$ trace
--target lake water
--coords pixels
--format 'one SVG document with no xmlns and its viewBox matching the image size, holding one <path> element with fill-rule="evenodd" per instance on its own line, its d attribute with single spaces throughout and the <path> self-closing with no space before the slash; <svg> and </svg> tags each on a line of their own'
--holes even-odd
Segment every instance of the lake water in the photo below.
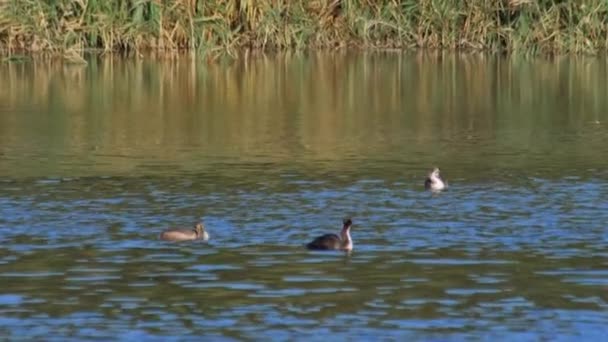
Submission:
<svg viewBox="0 0 608 342">
<path fill-rule="evenodd" d="M 608 61 L 594 58 L 509 59 L 478 55 L 315 53 L 299 55 L 255 56 L 212 64 L 185 56 L 133 58 L 93 57 L 85 68 L 42 59 L 0 64 L 0 335 L 7 339 L 58 340 L 297 340 L 600 340 L 608 334 Z M 302 245 L 322 233 L 336 233 L 347 215 L 353 218 L 354 253 L 306 251 Z M 207 243 L 165 243 L 157 235 L 170 226 L 188 226 L 203 219 L 212 239 Z M 435 195 L 423 190 L 425 174 L 436 165 L 450 184 L 449 190 Z"/>
</svg>

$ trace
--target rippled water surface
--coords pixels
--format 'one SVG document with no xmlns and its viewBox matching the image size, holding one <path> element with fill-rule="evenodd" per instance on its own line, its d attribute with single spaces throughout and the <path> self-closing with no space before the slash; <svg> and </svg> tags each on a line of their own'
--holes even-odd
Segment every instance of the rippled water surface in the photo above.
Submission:
<svg viewBox="0 0 608 342">
<path fill-rule="evenodd" d="M 312 54 L 254 58 L 211 65 L 186 58 L 130 60 L 93 57 L 86 68 L 39 60 L 0 66 L 0 335 L 9 339 L 196 340 L 276 340 L 417 339 L 602 340 L 608 336 L 608 71 L 605 59 L 519 60 L 473 56 Z M 322 233 L 338 232 L 343 217 L 353 217 L 353 254 L 309 252 L 302 245 Z M 157 235 L 170 226 L 188 226 L 203 219 L 212 239 L 207 243 L 164 243 Z M 434 195 L 423 190 L 424 175 L 436 164 L 450 183 L 449 191 Z"/>
</svg>

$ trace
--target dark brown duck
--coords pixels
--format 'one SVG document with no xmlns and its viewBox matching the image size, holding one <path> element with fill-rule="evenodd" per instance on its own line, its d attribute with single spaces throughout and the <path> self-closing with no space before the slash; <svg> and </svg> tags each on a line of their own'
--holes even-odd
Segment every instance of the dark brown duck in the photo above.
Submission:
<svg viewBox="0 0 608 342">
<path fill-rule="evenodd" d="M 351 251 L 353 248 L 353 243 L 350 234 L 350 230 L 352 226 L 352 219 L 344 219 L 343 222 L 343 227 L 341 231 L 339 236 L 336 234 L 327 234 L 320 236 L 316 238 L 305 246 L 311 250 L 338 250 Z"/>
</svg>

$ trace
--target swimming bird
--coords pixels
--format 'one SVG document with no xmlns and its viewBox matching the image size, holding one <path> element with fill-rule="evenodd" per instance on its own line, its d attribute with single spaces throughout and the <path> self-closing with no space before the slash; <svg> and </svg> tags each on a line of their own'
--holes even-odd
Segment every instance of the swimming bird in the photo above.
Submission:
<svg viewBox="0 0 608 342">
<path fill-rule="evenodd" d="M 447 181 L 444 181 L 440 175 L 440 172 L 439 168 L 435 167 L 432 172 L 429 173 L 426 179 L 424 184 L 426 190 L 437 191 L 445 190 L 447 187 Z"/>
<path fill-rule="evenodd" d="M 352 226 L 352 220 L 349 218 L 343 220 L 343 227 L 341 231 L 339 236 L 335 234 L 327 234 L 320 236 L 316 238 L 305 246 L 311 250 L 338 250 L 351 251 L 353 248 L 353 243 L 350 234 L 350 229 Z"/>
<path fill-rule="evenodd" d="M 191 229 L 177 229 L 173 228 L 165 231 L 160 234 L 160 239 L 167 241 L 177 241 L 200 240 L 206 241 L 209 239 L 209 235 L 205 229 L 203 223 L 198 223 Z"/>
</svg>

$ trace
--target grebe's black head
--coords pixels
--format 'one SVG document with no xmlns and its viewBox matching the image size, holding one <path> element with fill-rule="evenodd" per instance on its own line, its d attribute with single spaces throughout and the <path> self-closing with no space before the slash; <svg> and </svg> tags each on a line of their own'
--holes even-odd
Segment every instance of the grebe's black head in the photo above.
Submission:
<svg viewBox="0 0 608 342">
<path fill-rule="evenodd" d="M 344 228 L 351 227 L 352 225 L 352 220 L 349 218 L 345 218 L 343 221 Z"/>
</svg>

